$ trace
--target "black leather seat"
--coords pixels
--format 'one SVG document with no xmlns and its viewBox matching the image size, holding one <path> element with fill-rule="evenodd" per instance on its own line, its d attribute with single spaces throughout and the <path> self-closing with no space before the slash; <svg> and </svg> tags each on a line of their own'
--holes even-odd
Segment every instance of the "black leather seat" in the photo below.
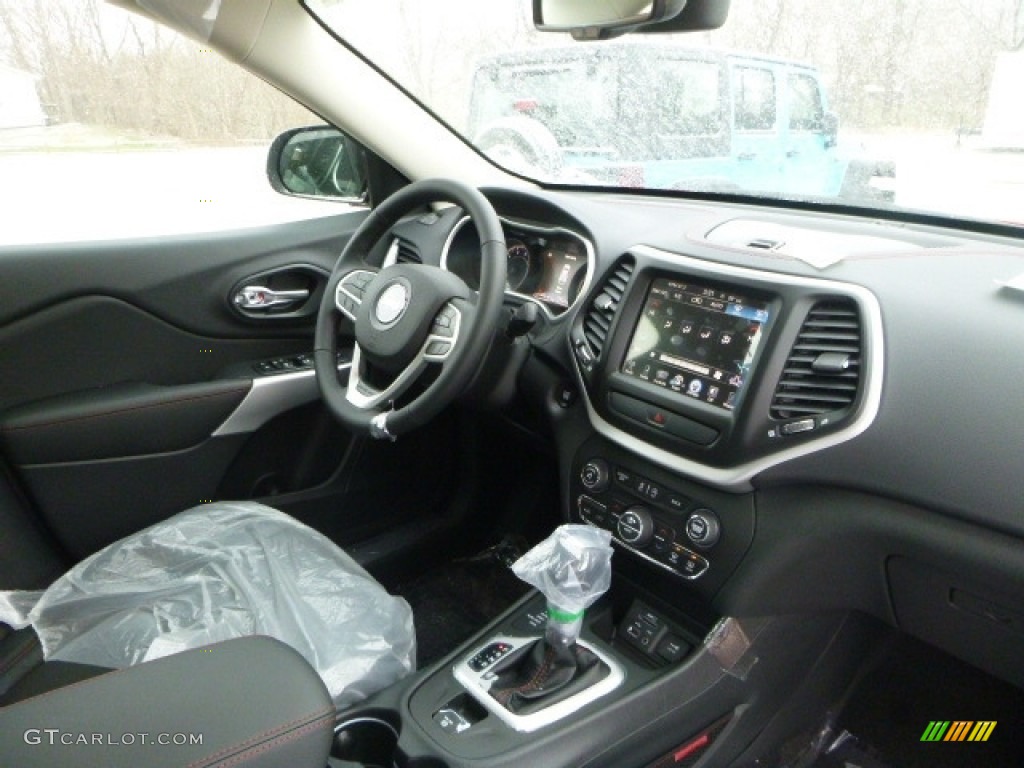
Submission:
<svg viewBox="0 0 1024 768">
<path fill-rule="evenodd" d="M 0 589 L 43 589 L 66 570 L 68 564 L 26 512 L 26 507 L 0 464 Z M 30 629 L 16 631 L 0 623 L 0 707 L 25 697 L 83 679 L 98 673 L 98 668 L 72 664 L 44 665 L 42 651 L 35 633 Z"/>
<path fill-rule="evenodd" d="M 61 765 L 70 768 L 209 768 L 244 765 L 248 768 L 320 768 L 327 763 L 336 713 L 330 694 L 316 671 L 294 649 L 269 637 L 244 637 L 119 670 L 65 662 L 45 661 L 34 629 L 14 630 L 0 623 L 0 765 L 39 768 Z M 31 518 L 24 503 L 0 467 L 0 589 L 43 589 L 66 572 L 68 563 Z M 137 736 L 187 738 L 187 743 L 146 743 Z"/>
</svg>

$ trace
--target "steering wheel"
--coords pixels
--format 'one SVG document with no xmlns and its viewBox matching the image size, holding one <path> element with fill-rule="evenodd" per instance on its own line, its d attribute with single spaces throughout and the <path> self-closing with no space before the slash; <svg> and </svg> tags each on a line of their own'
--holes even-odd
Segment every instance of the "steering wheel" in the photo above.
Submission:
<svg viewBox="0 0 1024 768">
<path fill-rule="evenodd" d="M 452 180 L 434 179 L 411 183 L 376 207 L 357 229 L 343 250 L 325 289 L 315 330 L 314 365 L 319 387 L 328 409 L 351 431 L 391 440 L 431 420 L 469 384 L 482 364 L 496 328 L 503 303 L 507 267 L 504 234 L 494 208 L 478 190 Z M 474 292 L 456 275 L 436 267 L 417 264 L 397 264 L 380 269 L 367 263 L 367 255 L 404 215 L 434 202 L 450 202 L 462 207 L 475 225 L 481 241 L 481 268 L 479 292 Z M 336 358 L 338 324 L 342 317 L 354 321 L 356 340 L 347 385 L 339 381 Z M 395 404 L 428 369 L 440 365 L 439 374 L 425 390 L 396 409 Z"/>
</svg>

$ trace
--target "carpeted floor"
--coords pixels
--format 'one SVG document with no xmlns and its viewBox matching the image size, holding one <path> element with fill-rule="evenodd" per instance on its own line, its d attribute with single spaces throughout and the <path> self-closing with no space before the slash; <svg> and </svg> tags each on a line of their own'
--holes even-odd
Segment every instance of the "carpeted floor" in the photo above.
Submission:
<svg viewBox="0 0 1024 768">
<path fill-rule="evenodd" d="M 814 768 L 999 768 L 1024 765 L 1024 691 L 998 680 L 923 643 L 904 636 L 900 639 L 894 654 L 883 664 L 865 677 L 840 715 L 830 746 L 813 764 Z M 997 721 L 987 742 L 920 741 L 931 721 Z"/>
<path fill-rule="evenodd" d="M 413 609 L 417 640 L 417 667 L 423 668 L 452 651 L 486 624 L 498 616 L 514 602 L 528 591 L 529 587 L 513 575 L 507 567 L 522 551 L 519 543 L 506 541 L 473 557 L 458 560 L 395 587 L 390 591 L 405 598 Z"/>
</svg>

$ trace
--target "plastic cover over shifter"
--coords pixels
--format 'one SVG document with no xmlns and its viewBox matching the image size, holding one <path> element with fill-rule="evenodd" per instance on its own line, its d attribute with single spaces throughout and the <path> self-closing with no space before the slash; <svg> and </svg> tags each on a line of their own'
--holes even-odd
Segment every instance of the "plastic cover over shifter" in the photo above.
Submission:
<svg viewBox="0 0 1024 768">
<path fill-rule="evenodd" d="M 579 638 L 585 609 L 606 592 L 610 585 L 612 548 L 610 532 L 587 525 L 561 525 L 547 538 L 524 555 L 512 565 L 512 569 L 516 576 L 538 589 L 546 597 L 548 617 L 545 639 L 550 646 L 565 648 L 572 645 Z"/>
</svg>

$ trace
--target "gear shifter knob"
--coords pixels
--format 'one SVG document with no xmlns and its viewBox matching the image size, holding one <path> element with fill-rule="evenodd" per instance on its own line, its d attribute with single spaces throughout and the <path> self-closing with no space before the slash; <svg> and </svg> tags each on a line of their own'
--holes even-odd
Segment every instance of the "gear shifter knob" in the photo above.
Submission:
<svg viewBox="0 0 1024 768">
<path fill-rule="evenodd" d="M 572 646 L 579 637 L 585 609 L 605 593 L 610 585 L 612 548 L 610 532 L 588 525 L 561 525 L 546 539 L 525 554 L 513 564 L 512 569 L 517 576 L 543 593 L 547 600 L 547 625 L 545 638 L 549 646 L 558 649 Z"/>
</svg>

